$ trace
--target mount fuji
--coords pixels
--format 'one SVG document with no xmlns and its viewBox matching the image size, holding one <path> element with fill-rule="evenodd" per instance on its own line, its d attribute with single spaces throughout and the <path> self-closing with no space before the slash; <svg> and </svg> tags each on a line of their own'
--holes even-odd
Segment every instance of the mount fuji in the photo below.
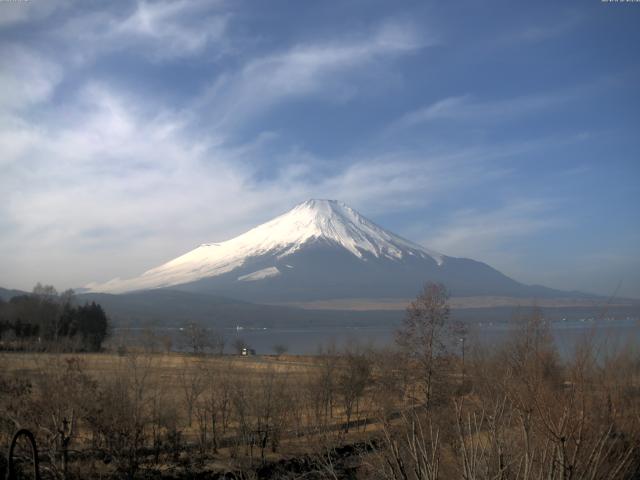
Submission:
<svg viewBox="0 0 640 480">
<path fill-rule="evenodd" d="M 405 239 L 382 228 L 342 202 L 312 199 L 297 205 L 287 212 L 232 239 L 223 242 L 203 244 L 187 253 L 131 279 L 115 279 L 102 284 L 94 283 L 86 286 L 89 292 L 120 293 L 158 289 L 168 289 L 228 296 L 250 302 L 281 303 L 356 298 L 412 298 L 426 281 L 436 281 L 445 284 L 453 296 L 562 297 L 569 293 L 538 286 L 523 285 L 484 263 L 470 259 L 447 256 Z"/>
</svg>

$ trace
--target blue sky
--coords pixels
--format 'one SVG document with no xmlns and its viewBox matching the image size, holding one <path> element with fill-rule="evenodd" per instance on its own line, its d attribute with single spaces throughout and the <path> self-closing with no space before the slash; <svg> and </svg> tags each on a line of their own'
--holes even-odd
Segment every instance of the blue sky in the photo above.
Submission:
<svg viewBox="0 0 640 480">
<path fill-rule="evenodd" d="M 255 1 L 84 2 L 32 0 L 0 3 L 0 286 L 30 288 L 39 280 L 63 288 L 134 275 L 207 242 L 228 239 L 310 197 L 341 199 L 381 225 L 446 254 L 483 260 L 521 282 L 640 298 L 640 28 L 640 3 L 607 3 L 596 0 L 557 2 L 421 2 L 353 1 L 343 2 Z"/>
</svg>

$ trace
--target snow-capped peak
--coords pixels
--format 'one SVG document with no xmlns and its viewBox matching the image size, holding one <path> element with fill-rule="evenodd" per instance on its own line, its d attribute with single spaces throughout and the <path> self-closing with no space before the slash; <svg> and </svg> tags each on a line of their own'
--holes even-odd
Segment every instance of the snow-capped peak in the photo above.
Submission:
<svg viewBox="0 0 640 480">
<path fill-rule="evenodd" d="M 393 259 L 400 259 L 407 255 L 430 257 L 441 265 L 443 258 L 441 254 L 429 250 L 383 229 L 345 204 L 335 200 L 311 199 L 297 205 L 289 211 L 226 242 L 204 244 L 184 255 L 146 272 L 139 277 L 128 280 L 117 279 L 102 285 L 88 285 L 92 290 L 117 292 L 164 287 L 181 284 L 229 272 L 243 265 L 247 259 L 267 254 L 273 255 L 279 259 L 292 254 L 309 242 L 320 239 L 342 247 L 360 259 L 368 255 Z"/>
<path fill-rule="evenodd" d="M 356 256 L 361 257 L 367 253 L 377 257 L 402 258 L 407 249 L 422 251 L 437 260 L 441 261 L 441 255 L 435 252 L 428 251 L 424 248 L 387 231 L 372 222 L 344 203 L 335 200 L 311 199 L 297 205 L 288 212 L 250 231 L 246 235 L 253 233 L 260 235 L 268 233 L 267 237 L 281 244 L 290 244 L 290 249 L 296 249 L 307 241 L 320 238 L 334 242 L 342 246 Z"/>
</svg>

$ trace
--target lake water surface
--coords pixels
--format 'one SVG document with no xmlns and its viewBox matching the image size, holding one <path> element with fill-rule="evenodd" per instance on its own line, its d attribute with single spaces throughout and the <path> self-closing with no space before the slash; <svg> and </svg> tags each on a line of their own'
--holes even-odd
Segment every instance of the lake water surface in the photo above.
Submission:
<svg viewBox="0 0 640 480">
<path fill-rule="evenodd" d="M 227 353 L 233 353 L 233 344 L 237 339 L 241 339 L 259 354 L 273 354 L 275 345 L 285 345 L 289 354 L 316 354 L 322 349 L 332 346 L 339 348 L 355 343 L 364 346 L 384 347 L 393 345 L 395 332 L 400 324 L 385 325 L 341 327 L 337 326 L 293 328 L 229 328 L 220 330 L 225 339 Z M 598 347 L 600 356 L 628 347 L 640 350 L 640 319 L 630 317 L 625 319 L 583 320 L 572 320 L 551 322 L 551 332 L 559 352 L 564 357 L 571 356 L 577 346 L 588 337 Z M 476 343 L 490 347 L 498 347 L 511 337 L 517 326 L 512 323 L 469 324 L 466 342 L 466 348 Z M 179 328 L 161 328 L 155 332 L 171 336 L 175 350 L 184 350 L 183 334 Z M 133 343 L 143 329 L 119 329 L 120 334 L 125 333 Z"/>
</svg>

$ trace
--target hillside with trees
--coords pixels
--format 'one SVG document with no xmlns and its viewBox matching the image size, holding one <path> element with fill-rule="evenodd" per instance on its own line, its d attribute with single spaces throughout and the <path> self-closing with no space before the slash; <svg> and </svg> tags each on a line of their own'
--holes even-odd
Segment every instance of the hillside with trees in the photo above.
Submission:
<svg viewBox="0 0 640 480">
<path fill-rule="evenodd" d="M 99 351 L 109 331 L 109 322 L 106 314 L 101 305 L 94 302 L 77 305 L 73 290 L 67 290 L 59 294 L 53 286 L 44 286 L 38 283 L 30 294 L 18 295 L 6 301 L 0 299 L 0 348 L 4 350 L 44 350 L 49 349 L 83 351 Z"/>
</svg>

